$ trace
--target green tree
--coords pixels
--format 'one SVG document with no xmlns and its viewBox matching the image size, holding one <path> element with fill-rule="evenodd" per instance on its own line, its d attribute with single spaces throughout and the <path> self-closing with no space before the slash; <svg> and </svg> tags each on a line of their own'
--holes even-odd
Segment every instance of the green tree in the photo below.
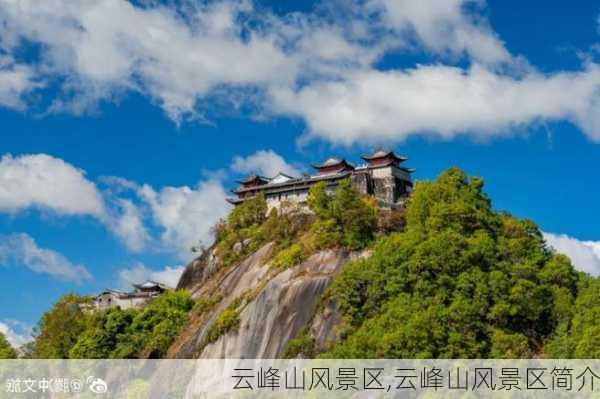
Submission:
<svg viewBox="0 0 600 399">
<path fill-rule="evenodd" d="M 233 209 L 228 216 L 226 224 L 219 223 L 214 230 L 217 232 L 217 253 L 222 262 L 226 266 L 231 265 L 249 253 L 255 250 L 265 242 L 266 235 L 262 226 L 266 219 L 267 205 L 264 195 L 262 193 L 245 201 Z"/>
<path fill-rule="evenodd" d="M 80 335 L 87 328 L 89 316 L 82 309 L 82 305 L 89 303 L 89 299 L 73 294 L 69 294 L 64 296 L 48 311 L 43 315 L 37 327 L 31 357 L 45 359 L 59 359 L 68 358 L 70 349 L 75 345 Z"/>
<path fill-rule="evenodd" d="M 325 183 L 321 182 L 313 185 L 309 191 L 307 202 L 311 210 L 317 217 L 311 228 L 315 241 L 313 245 L 317 248 L 325 248 L 338 244 L 354 249 L 364 248 L 372 241 L 377 222 L 377 209 L 358 193 L 351 185 L 349 179 L 341 180 L 331 196 L 327 193 Z"/>
<path fill-rule="evenodd" d="M 118 335 L 116 346 L 111 354 L 111 358 L 162 358 L 167 352 L 169 347 L 184 327 L 188 319 L 188 315 L 194 304 L 188 291 L 181 290 L 171 292 L 167 292 L 154 299 L 134 316 L 130 324 L 126 328 L 124 333 Z"/>
<path fill-rule="evenodd" d="M 264 194 L 260 193 L 237 206 L 231 211 L 228 217 L 228 224 L 229 228 L 238 230 L 262 224 L 266 218 L 267 206 Z"/>
<path fill-rule="evenodd" d="M 560 314 L 564 317 L 559 320 L 559 324 L 546 348 L 545 356 L 549 358 L 600 358 L 599 341 L 600 328 L 598 328 L 598 320 L 600 320 L 600 279 L 581 274 L 580 273 L 577 286 L 577 295 L 570 312 L 564 311 Z M 567 307 L 569 303 L 569 297 L 563 300 L 563 307 Z"/>
<path fill-rule="evenodd" d="M 324 181 L 322 181 L 315 184 L 310 188 L 309 193 L 307 199 L 307 203 L 312 212 L 320 219 L 328 219 L 332 217 L 330 206 L 330 197 L 326 190 L 326 185 Z"/>
<path fill-rule="evenodd" d="M 483 191 L 483 180 L 470 178 L 457 168 L 442 173 L 436 181 L 418 183 L 406 209 L 406 225 L 404 231 L 383 236 L 374 244 L 371 257 L 348 264 L 337 277 L 325 296 L 336 303 L 343 320 L 340 330 L 342 340 L 321 356 L 326 357 L 450 358 L 527 357 L 544 352 L 545 344 L 556 353 L 597 357 L 597 321 L 600 317 L 600 288 L 592 278 L 584 278 L 577 284 L 577 275 L 568 259 L 549 251 L 537 226 L 532 222 L 494 211 L 490 201 Z M 337 216 L 335 209 L 348 207 L 348 200 L 339 197 L 331 215 Z M 339 193 L 345 197 L 347 188 Z"/>
<path fill-rule="evenodd" d="M 101 311 L 96 313 L 91 316 L 85 329 L 79 337 L 76 343 L 69 352 L 69 357 L 75 359 L 102 359 L 109 358 L 112 352 L 118 344 L 120 338 L 123 337 L 132 321 L 139 311 L 134 309 L 122 310 L 116 307 L 105 311 Z"/>
<path fill-rule="evenodd" d="M 7 340 L 4 334 L 0 333 L 0 359 L 16 359 L 17 357 L 17 353 Z"/>
</svg>

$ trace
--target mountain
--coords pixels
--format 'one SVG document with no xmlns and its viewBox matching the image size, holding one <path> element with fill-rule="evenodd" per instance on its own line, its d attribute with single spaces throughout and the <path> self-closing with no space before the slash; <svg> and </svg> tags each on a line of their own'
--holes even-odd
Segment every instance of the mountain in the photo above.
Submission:
<svg viewBox="0 0 600 399">
<path fill-rule="evenodd" d="M 316 217 L 291 233 L 288 242 L 274 235 L 274 241 L 251 229 L 236 236 L 238 246 L 227 244 L 241 261 L 223 269 L 218 256 L 228 238 L 227 223 L 221 226 L 222 233 L 215 246 L 189 265 L 182 276 L 179 287 L 191 291 L 194 298 L 204 301 L 213 298 L 214 304 L 192 320 L 170 349 L 169 356 L 176 357 L 224 358 L 270 358 L 287 356 L 365 358 L 456 358 L 569 357 L 592 358 L 598 356 L 600 301 L 600 284 L 598 279 L 576 272 L 568 259 L 550 251 L 535 223 L 494 210 L 480 179 L 470 178 L 458 169 L 450 169 L 433 182 L 419 182 L 405 212 L 378 211 L 378 221 L 368 220 L 368 207 L 357 212 L 358 204 L 336 195 L 318 199 L 324 193 L 312 192 L 309 203 Z M 361 223 L 373 229 L 365 241 L 344 241 L 348 223 L 341 214 L 351 214 L 355 232 L 361 230 Z M 276 267 L 295 244 L 290 242 L 299 242 L 298 259 L 287 262 L 287 268 Z M 229 310 L 235 313 L 234 322 L 222 324 L 220 318 Z M 285 223 L 292 224 L 296 215 L 288 210 Z M 324 229 L 332 219 L 340 229 Z M 227 326 L 215 335 L 215 325 Z M 333 215 L 342 202 L 340 215 Z"/>
<path fill-rule="evenodd" d="M 362 358 L 599 358 L 600 354 L 600 280 L 575 270 L 568 258 L 549 250 L 537 225 L 496 210 L 483 190 L 484 182 L 452 167 L 432 182 L 418 182 L 405 208 L 392 210 L 380 209 L 374 199 L 357 193 L 346 180 L 331 194 L 319 183 L 310 190 L 306 208 L 289 203 L 267 213 L 267 203 L 260 195 L 234 208 L 227 219 L 215 226 L 215 243 L 187 266 L 175 292 L 165 293 L 143 309 L 122 311 L 118 309 L 90 314 L 80 311 L 80 298 L 66 297 L 42 318 L 32 357 L 65 357 L 270 358 L 283 357 Z"/>
</svg>

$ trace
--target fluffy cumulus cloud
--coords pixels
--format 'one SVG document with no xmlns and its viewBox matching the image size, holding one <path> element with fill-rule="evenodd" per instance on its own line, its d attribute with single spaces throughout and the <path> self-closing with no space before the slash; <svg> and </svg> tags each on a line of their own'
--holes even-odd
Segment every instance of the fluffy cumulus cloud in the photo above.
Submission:
<svg viewBox="0 0 600 399">
<path fill-rule="evenodd" d="M 148 184 L 141 184 L 118 177 L 106 177 L 102 179 L 113 191 L 122 195 L 126 193 L 130 194 L 131 199 L 116 198 L 112 200 L 121 204 L 121 216 L 114 230 L 130 242 L 129 248 L 146 247 L 149 242 L 153 242 L 152 250 L 165 251 L 177 254 L 183 260 L 189 260 L 191 248 L 199 244 L 210 245 L 213 240 L 212 227 L 229 212 L 230 206 L 226 201 L 227 195 L 219 175 L 214 174 L 199 182 L 195 187 L 185 186 L 167 186 L 158 188 Z"/>
<path fill-rule="evenodd" d="M 100 218 L 105 217 L 106 211 L 102 197 L 95 184 L 87 180 L 83 171 L 60 159 L 44 154 L 26 155 L 14 157 L 9 154 L 3 156 L 0 160 L 0 211 L 14 213 L 32 207 L 48 210 L 67 215 L 90 215 Z"/>
<path fill-rule="evenodd" d="M 186 186 L 178 187 L 165 187 L 158 190 L 148 185 L 141 186 L 138 192 L 140 197 L 149 207 L 151 211 L 153 222 L 162 229 L 161 239 L 163 244 L 178 251 L 183 259 L 190 257 L 190 249 L 200 242 L 206 245 L 212 243 L 213 236 L 211 230 L 218 220 L 225 216 L 231 208 L 226 201 L 226 192 L 220 181 L 214 178 L 200 182 L 196 188 Z"/>
<path fill-rule="evenodd" d="M 136 204 L 132 200 L 119 198 L 115 200 L 119 210 L 116 217 L 112 218 L 109 223 L 111 229 L 118 237 L 122 239 L 126 246 L 131 250 L 135 252 L 139 252 L 143 250 L 150 238 L 149 234 L 143 220 L 142 212 Z"/>
<path fill-rule="evenodd" d="M 276 175 L 280 172 L 293 176 L 300 176 L 300 171 L 295 167 L 286 162 L 284 158 L 272 150 L 260 150 L 246 157 L 237 156 L 233 159 L 232 170 L 239 173 L 257 173 L 268 177 L 272 177 Z"/>
<path fill-rule="evenodd" d="M 171 287 L 176 287 L 180 277 L 184 270 L 184 266 L 166 266 L 165 268 L 158 270 L 151 269 L 140 263 L 138 263 L 132 267 L 120 270 L 118 274 L 118 282 L 120 287 L 125 290 L 131 289 L 131 284 L 138 283 L 148 280 L 159 282 Z"/>
<path fill-rule="evenodd" d="M 147 234 L 142 223 L 139 211 L 131 201 L 117 198 L 113 201 L 102 192 L 95 183 L 87 178 L 84 171 L 61 159 L 45 154 L 37 154 L 14 156 L 8 154 L 0 158 L 0 212 L 14 214 L 33 208 L 63 216 L 91 216 L 104 225 L 124 242 L 127 247 L 133 250 L 141 250 L 147 238 Z"/>
<path fill-rule="evenodd" d="M 459 134 L 469 134 L 481 137 L 510 133 L 511 129 L 538 121 L 567 119 L 579 125 L 592 139 L 600 141 L 600 68 L 594 65 L 582 72 L 560 73 L 554 75 L 530 74 L 521 78 L 499 75 L 479 65 L 474 65 L 468 70 L 447 66 L 419 66 L 407 71 L 363 71 L 354 73 L 345 80 L 313 84 L 296 91 L 291 89 L 281 88 L 273 91 L 273 105 L 281 112 L 302 117 L 307 121 L 311 134 L 322 136 L 336 143 L 350 144 L 357 141 L 399 141 L 414 133 L 434 134 L 446 138 L 451 138 Z"/>
<path fill-rule="evenodd" d="M 558 252 L 568 256 L 578 270 L 588 273 L 594 276 L 600 276 L 600 242 L 596 241 L 581 241 L 563 234 L 543 233 L 547 243 Z"/>
<path fill-rule="evenodd" d="M 22 102 L 21 94 L 32 90 L 32 82 L 58 84 L 62 94 L 55 98 L 51 109 L 81 112 L 103 100 L 110 101 L 130 91 L 146 95 L 178 123 L 187 118 L 201 118 L 210 104 L 250 105 L 262 115 L 293 115 L 305 120 L 310 136 L 348 144 L 357 140 L 398 141 L 415 134 L 434 134 L 449 138 L 459 134 L 486 136 L 505 134 L 512 129 L 541 121 L 570 120 L 593 140 L 600 140 L 600 78 L 597 65 L 587 59 L 578 71 L 541 74 L 520 55 L 511 54 L 484 16 L 484 0 L 371 0 L 336 3 L 335 11 L 277 15 L 248 1 L 180 2 L 137 2 L 114 0 L 68 2 L 61 0 L 5 0 L 0 3 L 0 52 L 10 57 L 8 83 L 0 84 L 0 97 Z M 431 64 L 379 69 L 375 66 L 385 55 L 421 51 L 431 55 Z M 41 50 L 28 66 L 12 61 L 24 45 L 37 44 Z M 3 96 L 4 87 L 16 95 Z"/>
<path fill-rule="evenodd" d="M 135 90 L 147 94 L 159 103 L 171 117 L 177 120 L 184 114 L 193 113 L 198 98 L 223 83 L 241 86 L 250 84 L 258 85 L 280 79 L 284 81 L 294 74 L 295 63 L 286 57 L 270 35 L 253 32 L 244 40 L 241 35 L 242 27 L 236 24 L 236 18 L 250 8 L 248 2 L 227 1 L 185 9 L 186 20 L 176 10 L 161 6 L 146 8 L 138 7 L 124 0 L 66 2 L 62 0 L 49 0 L 42 3 L 34 0 L 7 0 L 0 3 L 0 32 L 13 39 L 4 44 L 4 48 L 13 48 L 23 39 L 42 44 L 45 50 L 41 61 L 50 73 L 60 76 L 72 76 L 68 88 L 76 93 L 80 103 L 90 102 L 90 97 L 111 97 L 113 90 Z"/>
<path fill-rule="evenodd" d="M 122 241 L 129 250 L 137 252 L 147 249 L 150 241 L 156 242 L 155 250 L 178 253 L 182 258 L 190 257 L 190 248 L 201 242 L 205 245 L 212 243 L 212 226 L 229 212 L 230 206 L 226 201 L 226 191 L 220 179 L 216 175 L 201 181 L 194 187 L 185 186 L 156 188 L 146 184 L 140 184 L 116 177 L 102 179 L 97 183 L 87 178 L 84 171 L 60 159 L 44 154 L 18 156 L 4 155 L 0 161 L 0 212 L 16 214 L 32 208 L 63 216 L 86 216 L 94 218 Z M 4 238 L 3 254 L 11 253 L 31 268 L 41 268 L 38 260 L 44 255 L 48 255 L 56 269 L 68 273 L 69 267 L 61 268 L 69 263 L 57 254 L 38 248 L 29 236 L 17 235 Z M 275 171 L 297 174 L 296 170 L 277 154 L 270 150 L 256 153 L 246 158 L 236 158 L 234 170 L 240 173 L 247 168 L 257 169 L 268 174 Z"/>
<path fill-rule="evenodd" d="M 17 233 L 5 236 L 0 236 L 0 263 L 7 264 L 12 264 L 25 267 L 37 273 L 47 274 L 60 280 L 77 283 L 81 283 L 92 279 L 91 275 L 84 266 L 78 264 L 74 264 L 61 254 L 53 250 L 39 247 L 32 237 L 24 233 Z"/>
<path fill-rule="evenodd" d="M 486 21 L 474 13 L 467 12 L 469 6 L 479 7 L 483 2 L 479 0 L 370 0 L 369 5 L 379 11 L 385 24 L 399 34 L 403 34 L 413 38 L 416 42 L 430 51 L 438 53 L 449 53 L 455 55 L 467 54 L 477 61 L 492 65 L 510 61 L 512 57 L 502 42 L 488 25 Z"/>
</svg>

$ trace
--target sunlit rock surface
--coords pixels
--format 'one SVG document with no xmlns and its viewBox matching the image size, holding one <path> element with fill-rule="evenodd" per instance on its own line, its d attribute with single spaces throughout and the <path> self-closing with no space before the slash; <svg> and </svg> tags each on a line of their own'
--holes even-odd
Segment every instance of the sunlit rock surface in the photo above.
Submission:
<svg viewBox="0 0 600 399">
<path fill-rule="evenodd" d="M 283 271 L 270 266 L 274 244 L 267 244 L 240 263 L 225 270 L 218 270 L 214 251 L 208 251 L 188 266 L 181 279 L 178 287 L 190 290 L 195 298 L 223 298 L 210 311 L 192 320 L 171 349 L 170 357 L 207 359 L 214 358 L 277 358 L 282 356 L 290 339 L 295 338 L 303 328 L 307 328 L 314 337 L 317 345 L 321 347 L 335 338 L 335 328 L 340 321 L 333 304 L 327 303 L 318 310 L 321 297 L 336 275 L 349 260 L 361 256 L 365 256 L 366 252 L 354 253 L 347 250 L 327 250 L 316 253 L 300 264 Z M 239 307 L 240 322 L 238 328 L 225 333 L 212 343 L 207 343 L 206 334 L 218 315 L 238 298 L 243 298 Z"/>
</svg>

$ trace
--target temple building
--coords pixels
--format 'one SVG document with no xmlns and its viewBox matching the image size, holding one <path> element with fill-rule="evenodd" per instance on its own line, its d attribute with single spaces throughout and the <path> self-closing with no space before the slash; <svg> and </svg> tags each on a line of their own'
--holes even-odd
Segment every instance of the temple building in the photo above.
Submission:
<svg viewBox="0 0 600 399">
<path fill-rule="evenodd" d="M 120 309 L 139 308 L 143 307 L 147 302 L 166 291 L 170 289 L 170 288 L 163 284 L 149 280 L 141 284 L 133 284 L 134 291 L 126 292 L 112 289 L 108 289 L 98 295 L 94 299 L 94 308 L 97 310 L 105 310 L 114 307 L 119 307 Z"/>
<path fill-rule="evenodd" d="M 358 167 L 343 159 L 330 158 L 322 163 L 311 165 L 315 170 L 315 174 L 295 177 L 280 173 L 276 176 L 271 178 L 257 175 L 252 175 L 237 182 L 241 185 L 232 191 L 237 197 L 227 199 L 230 203 L 237 205 L 258 194 L 263 193 L 270 209 L 274 207 L 279 207 L 283 201 L 288 201 L 298 203 L 302 205 L 306 203 L 308 192 L 311 186 L 319 182 L 324 181 L 329 191 L 333 191 L 340 181 L 344 179 L 349 179 L 355 189 L 362 193 L 374 196 L 382 208 L 393 208 L 401 206 L 412 190 L 413 185 L 411 175 L 415 170 L 402 165 L 408 158 L 396 154 L 392 151 L 379 150 L 371 154 L 360 157 L 366 162 Z"/>
</svg>

